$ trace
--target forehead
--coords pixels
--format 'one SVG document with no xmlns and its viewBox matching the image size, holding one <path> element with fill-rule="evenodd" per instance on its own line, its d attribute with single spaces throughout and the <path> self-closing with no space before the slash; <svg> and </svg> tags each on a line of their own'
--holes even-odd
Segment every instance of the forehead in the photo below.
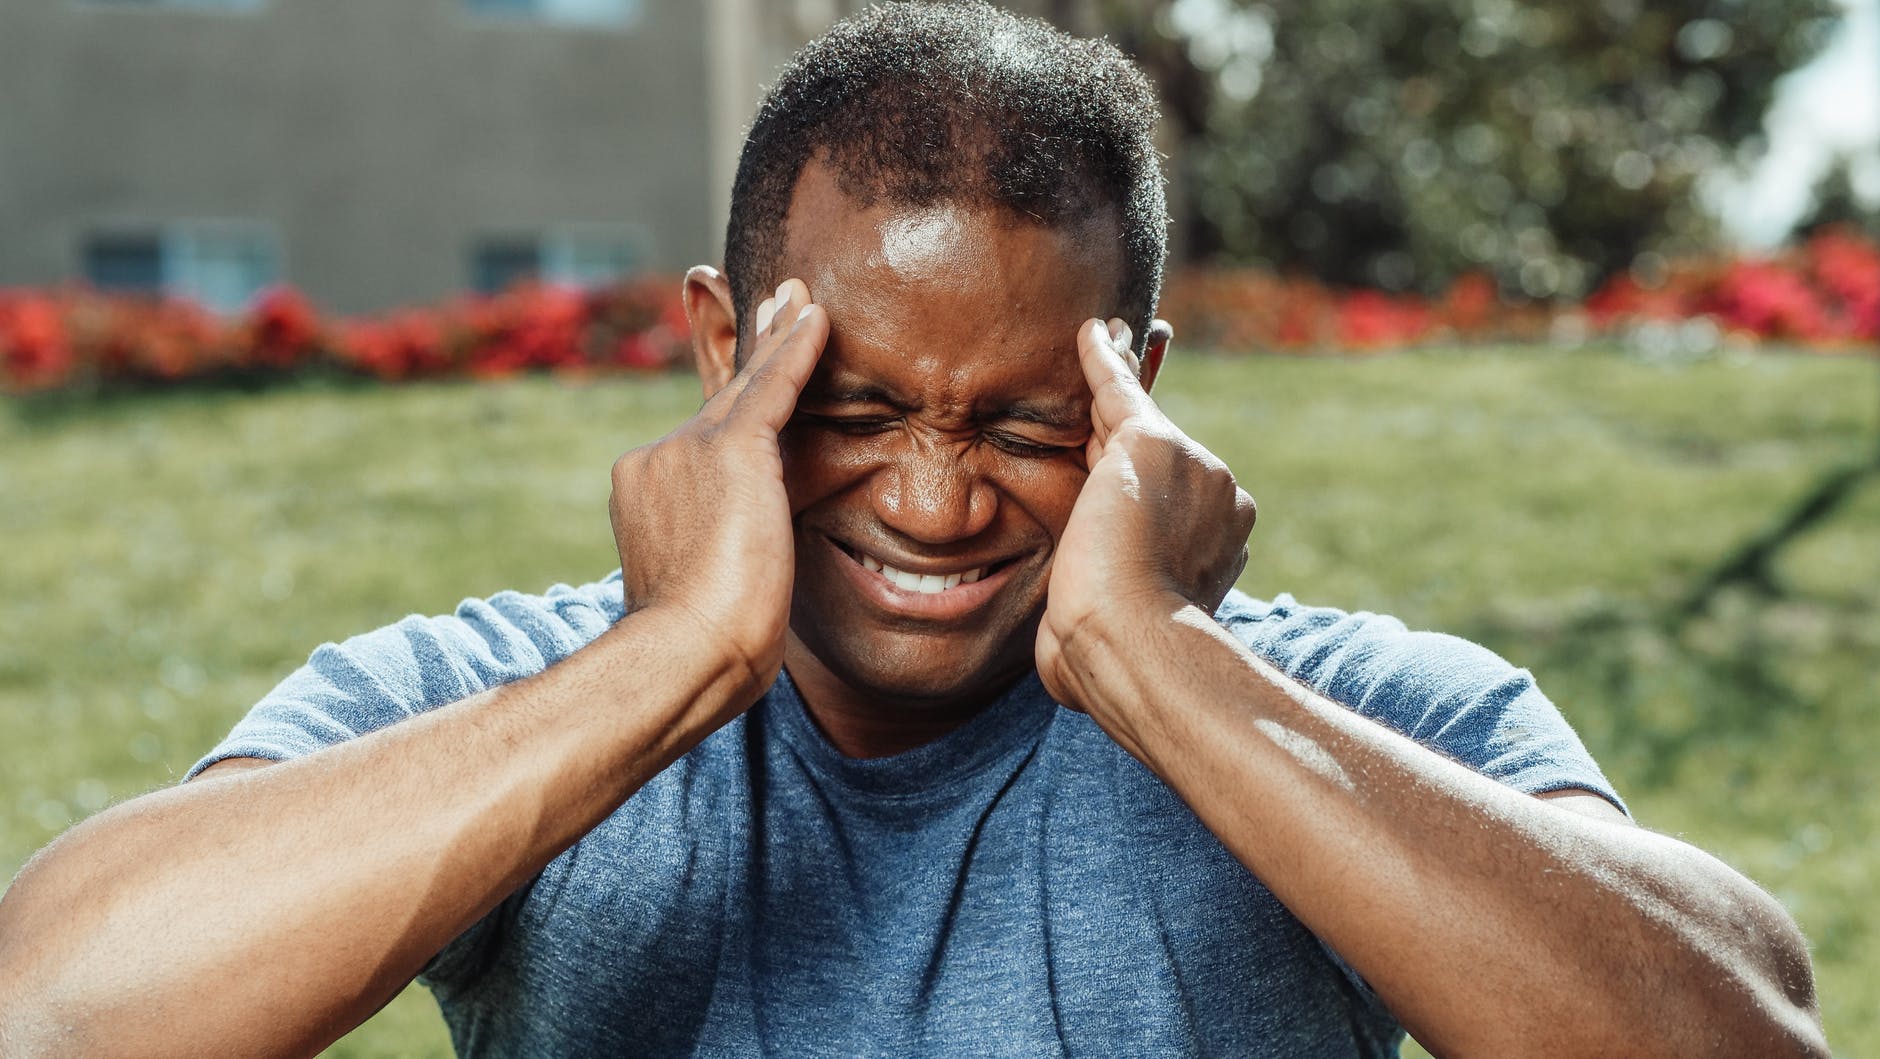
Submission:
<svg viewBox="0 0 1880 1059">
<path fill-rule="evenodd" d="M 841 190 L 830 170 L 812 161 L 797 185 L 788 215 L 782 275 L 801 277 L 829 314 L 832 336 L 818 376 L 900 377 L 945 390 L 949 399 L 968 400 L 990 389 L 1081 388 L 1074 333 L 1082 320 L 1118 315 L 1122 262 L 1119 224 L 1112 210 L 1059 228 L 1033 222 L 1002 208 L 943 202 L 919 207 L 876 202 L 865 207 Z"/>
</svg>

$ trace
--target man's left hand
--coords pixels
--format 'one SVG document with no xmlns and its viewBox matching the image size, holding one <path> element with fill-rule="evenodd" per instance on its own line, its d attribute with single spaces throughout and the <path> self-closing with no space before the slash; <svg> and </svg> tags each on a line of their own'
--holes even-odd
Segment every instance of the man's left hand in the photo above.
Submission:
<svg viewBox="0 0 1880 1059">
<path fill-rule="evenodd" d="M 1248 536 L 1256 518 L 1255 504 L 1223 462 L 1178 429 L 1149 397 L 1130 349 L 1131 334 L 1124 322 L 1089 320 L 1079 329 L 1077 353 L 1092 395 L 1092 435 L 1086 446 L 1089 472 L 1056 550 L 1036 648 L 1037 666 L 1046 687 L 1061 704 L 1087 711 L 1097 705 L 1085 684 L 1089 668 L 1079 662 L 1080 651 L 1120 643 L 1137 623 L 1167 617 L 1191 603 L 1211 615 L 1246 565 Z M 1153 336 L 1158 352 L 1166 333 Z"/>
</svg>

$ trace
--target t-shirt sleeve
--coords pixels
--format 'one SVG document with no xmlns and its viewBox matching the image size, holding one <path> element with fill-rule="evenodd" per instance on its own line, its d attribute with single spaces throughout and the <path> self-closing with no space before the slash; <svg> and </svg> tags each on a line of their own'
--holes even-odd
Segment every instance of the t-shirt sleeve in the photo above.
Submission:
<svg viewBox="0 0 1880 1059">
<path fill-rule="evenodd" d="M 1576 788 L 1599 794 L 1624 812 L 1625 804 L 1558 709 L 1537 686 L 1531 674 L 1476 643 L 1446 634 L 1412 631 L 1392 617 L 1303 606 L 1285 594 L 1264 605 L 1235 594 L 1216 617 L 1251 650 L 1326 697 L 1387 726 L 1504 785 L 1529 794 Z"/>
<path fill-rule="evenodd" d="M 452 615 L 432 617 L 411 616 L 378 630 L 317 648 L 304 664 L 249 710 L 226 737 L 187 772 L 190 779 L 218 761 L 242 756 L 285 762 L 539 672 L 597 637 L 620 616 L 618 576 L 578 589 L 558 585 L 541 596 L 510 592 L 463 602 Z"/>
<path fill-rule="evenodd" d="M 187 780 L 220 760 L 245 757 L 284 761 L 304 756 L 495 687 L 536 674 L 595 639 L 622 615 L 618 574 L 580 589 L 559 585 L 540 596 L 509 592 L 463 602 L 451 616 L 408 617 L 390 626 L 316 649 L 307 662 L 257 703 L 222 741 L 188 771 Z M 449 944 L 425 968 L 421 978 L 428 982 L 458 982 L 475 974 L 505 912 L 501 906 Z"/>
</svg>

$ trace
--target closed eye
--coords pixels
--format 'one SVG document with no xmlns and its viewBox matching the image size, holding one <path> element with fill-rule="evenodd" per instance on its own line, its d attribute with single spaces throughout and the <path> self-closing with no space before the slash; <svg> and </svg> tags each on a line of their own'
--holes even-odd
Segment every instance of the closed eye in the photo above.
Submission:
<svg viewBox="0 0 1880 1059">
<path fill-rule="evenodd" d="M 1070 450 L 1073 446 L 1048 445 L 1015 435 L 996 432 L 987 432 L 984 437 L 996 447 L 1011 454 L 1027 458 L 1048 458 Z"/>
<path fill-rule="evenodd" d="M 802 417 L 817 426 L 841 433 L 855 435 L 868 435 L 880 433 L 893 428 L 901 422 L 900 417 L 888 416 L 863 416 L 859 417 L 812 415 L 806 415 Z"/>
</svg>

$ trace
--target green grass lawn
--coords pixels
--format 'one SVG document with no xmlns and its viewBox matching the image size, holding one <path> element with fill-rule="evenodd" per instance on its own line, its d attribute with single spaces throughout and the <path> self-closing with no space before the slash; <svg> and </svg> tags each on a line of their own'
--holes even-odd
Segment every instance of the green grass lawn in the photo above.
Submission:
<svg viewBox="0 0 1880 1059">
<path fill-rule="evenodd" d="M 1771 521 L 1827 471 L 1873 450 L 1876 376 L 1872 361 L 1774 356 L 1655 367 L 1614 355 L 1523 351 L 1410 355 L 1376 360 L 1192 359 L 1171 363 L 1157 394 L 1179 423 L 1233 465 L 1262 507 L 1243 589 L 1380 612 L 1480 639 L 1538 674 L 1648 826 L 1687 837 L 1771 888 L 1799 918 L 1814 945 L 1830 1037 L 1841 1055 L 1880 1054 L 1880 825 L 1880 480 L 1794 544 L 1775 565 L 1774 595 L 1732 590 L 1692 621 L 1671 619 L 1672 605 L 1734 545 Z M 256 395 L 201 393 L 80 403 L 0 403 L 0 878 L 77 818 L 175 779 L 312 646 L 419 612 L 445 612 L 464 596 L 592 579 L 615 565 L 605 508 L 612 457 L 671 428 L 697 405 L 695 380 L 663 377 L 571 386 L 549 381 L 360 390 L 314 386 Z M 447 1055 L 449 1048 L 430 998 L 413 989 L 331 1051 L 335 1056 Z"/>
</svg>

